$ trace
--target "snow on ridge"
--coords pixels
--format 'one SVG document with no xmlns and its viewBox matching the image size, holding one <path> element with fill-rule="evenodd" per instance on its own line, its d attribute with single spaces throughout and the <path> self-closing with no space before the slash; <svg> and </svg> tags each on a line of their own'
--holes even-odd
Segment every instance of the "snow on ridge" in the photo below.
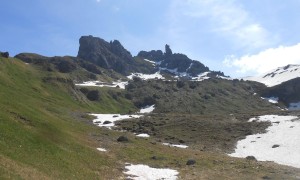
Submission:
<svg viewBox="0 0 300 180">
<path fill-rule="evenodd" d="M 262 161 L 274 161 L 275 163 L 292 166 L 298 168 L 300 168 L 300 130 L 300 119 L 296 116 L 290 116 L 268 115 L 267 115 L 249 119 L 249 122 L 257 121 L 262 122 L 268 121 L 272 123 L 272 125 L 266 129 L 267 132 L 263 134 L 257 134 L 246 136 L 246 138 L 242 140 L 238 141 L 235 152 L 228 155 L 235 157 L 241 157 L 254 156 L 257 160 Z"/>
<path fill-rule="evenodd" d="M 269 87 L 270 87 L 281 84 L 282 83 L 298 77 L 300 77 L 300 65 L 286 65 L 288 66 L 280 67 L 278 68 L 268 72 L 265 74 L 260 76 L 254 77 L 250 77 L 242 78 L 245 80 L 256 81 L 264 84 Z"/>
<path fill-rule="evenodd" d="M 127 170 L 123 173 L 129 176 L 126 178 L 129 178 L 135 180 L 149 180 L 147 179 L 156 180 L 176 180 L 179 173 L 177 170 L 167 169 L 153 168 L 146 165 L 140 164 L 135 165 L 131 164 L 126 164 L 125 169 Z"/>
</svg>

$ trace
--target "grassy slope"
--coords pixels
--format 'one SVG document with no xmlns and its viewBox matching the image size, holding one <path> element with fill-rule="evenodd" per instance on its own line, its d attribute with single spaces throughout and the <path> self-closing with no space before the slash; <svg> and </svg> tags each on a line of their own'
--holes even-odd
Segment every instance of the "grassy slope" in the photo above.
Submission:
<svg viewBox="0 0 300 180">
<path fill-rule="evenodd" d="M 125 162 L 146 164 L 156 167 L 167 167 L 179 170 L 181 179 L 253 179 L 265 176 L 283 178 L 290 178 L 295 177 L 295 171 L 287 168 L 277 166 L 271 163 L 265 164 L 254 162 L 248 162 L 242 159 L 231 158 L 220 154 L 205 152 L 195 149 L 184 150 L 172 148 L 155 143 L 155 139 L 145 139 L 137 138 L 129 133 L 125 133 L 131 141 L 124 144 L 116 142 L 116 138 L 123 133 L 95 127 L 89 123 L 87 119 L 81 118 L 80 114 L 87 111 L 100 112 L 128 112 L 133 105 L 124 99 L 121 103 L 107 96 L 109 89 L 101 91 L 104 98 L 99 102 L 86 102 L 82 100 L 78 100 L 80 96 L 66 84 L 53 81 L 43 83 L 42 79 L 49 74 L 44 74 L 34 68 L 15 59 L 4 59 L 0 58 L 0 179 L 118 179 L 124 179 L 122 173 Z M 192 167 L 188 167 L 184 164 L 189 157 L 197 160 L 197 164 Z M 106 147 L 110 152 L 104 153 L 96 151 L 96 147 Z M 50 74 L 64 79 L 68 77 L 62 74 Z M 157 160 L 150 159 L 156 155 Z"/>
<path fill-rule="evenodd" d="M 71 91 L 67 84 L 55 82 L 42 83 L 43 76 L 49 76 L 40 72 L 18 60 L 14 59 L 0 59 L 0 154 L 0 176 L 8 177 L 19 176 L 23 176 L 25 170 L 27 175 L 66 178 L 75 175 L 79 178 L 99 176 L 99 167 L 111 166 L 114 162 L 101 155 L 90 147 L 95 144 L 88 141 L 87 132 L 92 132 L 97 130 L 86 123 L 72 119 L 73 114 L 87 111 L 102 112 L 106 112 L 110 109 L 115 112 L 127 112 L 131 107 L 128 102 L 121 105 L 105 96 L 104 100 L 100 103 L 92 103 L 86 104 L 75 99 L 75 97 L 68 94 Z M 52 76 L 60 76 L 64 78 L 62 74 L 52 74 Z"/>
</svg>

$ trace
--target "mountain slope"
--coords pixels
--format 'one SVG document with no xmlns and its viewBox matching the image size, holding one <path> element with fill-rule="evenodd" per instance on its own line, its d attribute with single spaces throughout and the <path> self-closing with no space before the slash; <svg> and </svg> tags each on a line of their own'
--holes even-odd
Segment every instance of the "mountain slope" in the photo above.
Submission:
<svg viewBox="0 0 300 180">
<path fill-rule="evenodd" d="M 280 67 L 265 74 L 257 77 L 250 77 L 242 78 L 245 80 L 256 81 L 264 84 L 269 87 L 270 87 L 281 84 L 282 83 L 298 77 L 300 77 L 300 65 L 286 65 L 288 66 Z"/>
<path fill-rule="evenodd" d="M 97 179 L 101 173 L 104 179 L 111 179 L 115 175 L 106 173 L 105 167 L 114 167 L 118 165 L 114 159 L 108 159 L 106 155 L 101 155 L 96 151 L 97 143 L 91 139 L 90 133 L 94 133 L 99 132 L 99 129 L 90 125 L 89 120 L 81 117 L 87 111 L 111 112 L 105 108 L 113 109 L 117 112 L 127 112 L 131 106 L 134 111 L 134 107 L 127 103 L 120 106 L 111 98 L 108 101 L 100 103 L 83 101 L 78 98 L 85 99 L 82 94 L 74 88 L 73 83 L 68 80 L 68 75 L 64 74 L 44 71 L 40 71 L 33 66 L 25 63 L 17 59 L 0 58 L 0 167 L 0 179 L 20 179 L 70 179 L 74 177 L 81 179 Z M 52 77 L 50 81 L 48 77 Z"/>
</svg>

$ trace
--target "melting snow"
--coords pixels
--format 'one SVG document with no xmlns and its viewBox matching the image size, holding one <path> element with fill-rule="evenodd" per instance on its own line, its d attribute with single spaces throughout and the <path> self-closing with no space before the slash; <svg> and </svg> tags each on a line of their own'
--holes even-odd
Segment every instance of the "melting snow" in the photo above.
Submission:
<svg viewBox="0 0 300 180">
<path fill-rule="evenodd" d="M 271 103 L 275 104 L 278 103 L 279 98 L 277 97 L 261 97 L 261 98 L 266 100 L 270 102 Z"/>
<path fill-rule="evenodd" d="M 280 67 L 265 74 L 257 77 L 247 77 L 242 79 L 246 80 L 255 81 L 263 83 L 267 86 L 270 87 L 280 84 L 287 81 L 295 78 L 300 77 L 300 65 L 287 65 L 289 66 L 281 67 Z"/>
<path fill-rule="evenodd" d="M 144 134 L 139 134 L 135 136 L 140 137 L 146 138 L 150 137 L 150 135 L 143 133 Z"/>
<path fill-rule="evenodd" d="M 186 145 L 181 145 L 166 143 L 161 143 L 164 145 L 172 147 L 182 148 L 186 149 L 184 148 L 188 148 L 188 146 Z"/>
<path fill-rule="evenodd" d="M 113 123 L 116 121 L 127 119 L 134 118 L 138 118 L 142 116 L 143 115 L 128 115 L 112 114 L 89 114 L 97 117 L 97 118 L 93 120 L 94 121 L 92 122 L 98 126 L 102 127 L 106 127 L 110 128 L 116 125 Z"/>
<path fill-rule="evenodd" d="M 192 80 L 197 81 L 202 81 L 210 78 L 207 76 L 210 72 L 205 72 L 200 74 L 196 77 L 193 77 Z"/>
<path fill-rule="evenodd" d="M 140 112 L 141 113 L 150 113 L 154 111 L 155 107 L 155 105 L 150 105 L 152 106 L 147 106 L 141 109 Z"/>
<path fill-rule="evenodd" d="M 127 179 L 128 178 L 136 180 L 176 180 L 179 173 L 178 171 L 170 169 L 166 169 L 152 168 L 146 165 L 138 164 L 139 165 L 127 164 L 125 167 L 127 171 L 123 172 L 128 175 Z"/>
<path fill-rule="evenodd" d="M 135 73 L 130 74 L 132 75 L 127 76 L 127 78 L 132 79 L 134 78 L 132 77 L 138 77 L 142 79 L 142 80 L 157 79 L 166 79 L 158 72 L 157 72 L 153 74 L 149 74 Z"/>
<path fill-rule="evenodd" d="M 97 150 L 102 152 L 106 152 L 107 150 L 103 148 L 97 148 Z"/>
<path fill-rule="evenodd" d="M 126 81 L 127 82 L 120 81 L 109 83 L 98 81 L 86 81 L 88 82 L 84 82 L 79 84 L 74 84 L 77 86 L 95 87 L 118 87 L 122 89 L 125 89 L 125 86 L 129 83 Z"/>
<path fill-rule="evenodd" d="M 268 131 L 264 134 L 260 134 L 250 135 L 245 139 L 238 141 L 237 146 L 235 152 L 228 155 L 235 157 L 242 157 L 253 156 L 257 159 L 261 161 L 273 161 L 280 164 L 292 166 L 300 169 L 300 119 L 296 116 L 288 116 L 267 115 L 249 119 L 250 122 L 257 121 L 269 121 L 273 124 L 265 130 Z"/>
</svg>

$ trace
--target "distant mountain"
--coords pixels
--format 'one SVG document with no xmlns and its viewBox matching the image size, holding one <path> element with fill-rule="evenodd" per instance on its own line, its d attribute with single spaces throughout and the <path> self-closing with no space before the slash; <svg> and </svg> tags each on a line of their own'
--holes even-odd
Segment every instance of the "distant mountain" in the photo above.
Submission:
<svg viewBox="0 0 300 180">
<path fill-rule="evenodd" d="M 286 65 L 288 66 L 280 67 L 265 74 L 260 76 L 254 77 L 250 77 L 244 78 L 242 79 L 247 80 L 259 82 L 264 84 L 269 87 L 270 87 L 281 84 L 282 83 L 298 77 L 300 77 L 300 65 Z"/>
<path fill-rule="evenodd" d="M 118 40 L 108 42 L 100 38 L 91 36 L 82 36 L 79 41 L 80 45 L 77 57 L 85 60 L 106 69 L 111 69 L 117 72 L 127 76 L 134 73 L 151 74 L 159 72 L 163 74 L 171 75 L 171 77 L 179 77 L 193 79 L 204 79 L 210 77 L 225 77 L 224 73 L 215 71 L 210 71 L 209 68 L 204 65 L 200 61 L 192 60 L 185 55 L 177 53 L 173 53 L 169 45 L 165 45 L 165 53 L 160 50 L 153 50 L 149 52 L 145 51 L 139 52 L 137 56 L 133 57 L 130 52 L 126 50 Z"/>
<path fill-rule="evenodd" d="M 259 82 L 264 84 L 269 87 L 268 88 L 263 89 L 261 93 L 260 92 L 261 96 L 266 97 L 275 97 L 280 102 L 284 104 L 290 109 L 297 110 L 295 109 L 300 109 L 300 65 L 286 65 L 288 66 L 280 67 L 261 76 L 244 78 L 244 80 L 247 80 Z"/>
</svg>

